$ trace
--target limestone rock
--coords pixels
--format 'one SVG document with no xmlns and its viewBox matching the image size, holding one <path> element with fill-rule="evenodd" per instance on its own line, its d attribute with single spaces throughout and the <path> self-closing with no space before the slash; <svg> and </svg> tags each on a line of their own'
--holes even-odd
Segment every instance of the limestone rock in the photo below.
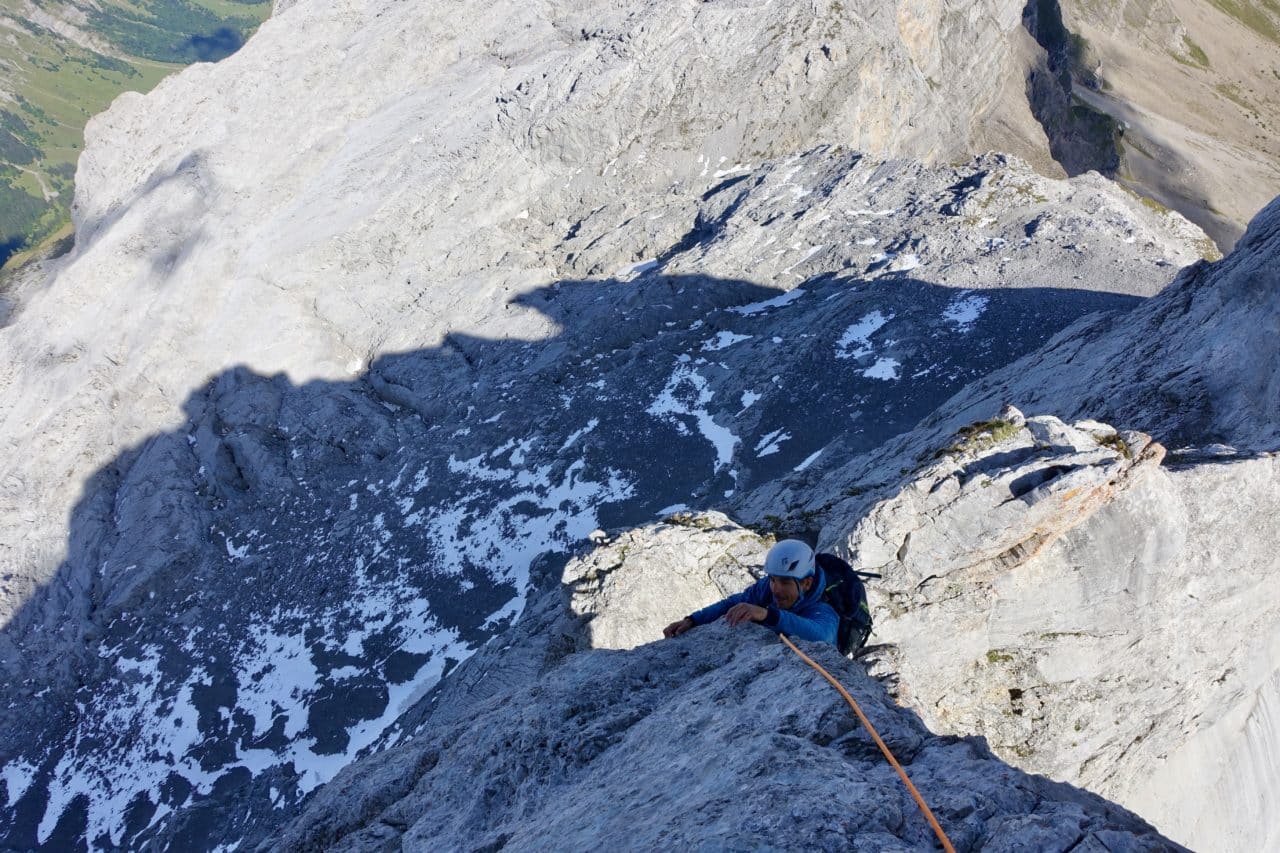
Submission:
<svg viewBox="0 0 1280 853">
<path fill-rule="evenodd" d="M 428 3 L 287 1 L 244 49 L 225 63 L 196 66 L 93 120 L 78 177 L 76 250 L 16 294 L 0 337 L 0 546 L 3 550 L 0 704 L 23 711 L 1 717 L 5 846 L 205 848 L 254 841 L 294 813 L 347 763 L 471 707 L 451 695 L 485 699 L 546 673 L 592 637 L 551 592 L 592 531 L 643 527 L 683 506 L 757 520 L 793 509 L 795 488 L 820 506 L 879 499 L 939 431 L 974 421 L 955 408 L 906 440 L 903 459 L 857 460 L 907 431 L 968 384 L 1029 354 L 1089 314 L 1130 310 L 1197 255 L 1198 229 L 1147 209 L 1097 175 L 1052 182 L 998 153 L 971 158 L 968 143 L 1021 71 L 1003 50 L 1023 3 L 836 3 L 495 3 L 449 10 Z M 647 603 L 648 585 L 586 560 L 575 605 L 606 644 L 629 645 L 666 617 L 619 615 Z M 1263 372 L 1257 369 L 1218 439 L 1251 451 Z M 1173 321 L 1112 368 L 1132 379 L 1177 338 Z M 674 551 L 667 562 L 683 572 L 681 605 L 720 589 Z M 529 648 L 515 656 L 487 645 L 525 623 Z M 1075 408 L 1032 406 L 1017 392 L 998 400 L 1073 419 Z M 844 465 L 872 465 L 874 479 L 845 478 Z M 1157 402 L 1166 388 L 1122 383 Z M 1165 437 L 1139 419 L 1114 421 Z M 1076 399 L 1079 417 L 1104 417 Z"/>
<path fill-rule="evenodd" d="M 1012 405 L 1006 404 L 1001 409 L 997 416 L 997 420 L 1008 423 L 1016 427 L 1022 427 L 1026 422 L 1025 417 L 1021 411 Z"/>
<path fill-rule="evenodd" d="M 934 837 L 904 788 L 835 690 L 758 625 L 731 629 L 719 622 L 670 641 L 653 642 L 625 652 L 595 650 L 572 655 L 537 683 L 502 692 L 469 708 L 467 719 L 443 725 L 430 721 L 412 739 L 345 770 L 314 799 L 302 816 L 264 847 L 277 850 L 334 849 L 537 847 L 552 839 L 565 850 L 714 846 L 725 849 L 907 850 L 929 848 Z M 979 739 L 938 738 L 890 701 L 882 687 L 828 646 L 805 644 L 810 654 L 844 681 L 906 768 L 959 850 L 1085 849 L 1179 850 L 1131 814 L 1083 791 L 1019 772 L 993 758 Z"/>
<path fill-rule="evenodd" d="M 720 513 L 698 514 L 681 513 L 670 516 L 666 524 L 622 533 L 617 539 L 566 566 L 564 582 L 571 590 L 569 604 L 571 612 L 587 621 L 590 648 L 627 649 L 653 641 L 667 624 L 752 584 L 759 576 L 767 544 Z"/>
<path fill-rule="evenodd" d="M 831 517 L 829 528 L 851 530 L 841 548 L 861 567 L 893 575 L 895 589 L 910 591 L 912 609 L 937 604 L 939 595 L 962 577 L 978 584 L 985 573 L 1004 571 L 1028 559 L 1110 501 L 1126 486 L 1129 478 L 1158 465 L 1164 454 L 1163 448 L 1153 443 L 1101 445 L 1086 433 L 1047 415 L 1027 419 L 1022 427 L 1012 421 L 996 420 L 975 425 L 957 435 L 957 443 L 941 450 L 942 460 L 922 468 L 895 498 L 883 501 L 856 520 Z"/>
<path fill-rule="evenodd" d="M 1280 507 L 1275 457 L 1227 458 L 1222 464 L 1161 466 L 1163 447 L 1132 431 L 1122 435 L 1094 421 L 1069 426 L 1054 417 L 1031 417 L 1021 429 L 1001 420 L 982 423 L 857 520 L 833 516 L 825 531 L 854 560 L 884 575 L 870 587 L 876 622 L 872 670 L 895 676 L 899 698 L 940 731 L 984 734 L 1000 756 L 1026 769 L 1087 787 L 1138 811 L 1171 836 L 1197 850 L 1270 849 L 1278 841 L 1269 823 L 1249 817 L 1270 804 L 1275 778 L 1265 741 L 1275 736 L 1275 717 L 1267 710 L 1275 700 L 1280 587 L 1272 546 L 1262 531 Z M 1187 783 L 1190 778 L 1214 780 L 1206 790 Z"/>
<path fill-rule="evenodd" d="M 512 295 L 494 335 L 451 333 L 438 344 L 377 356 L 357 378 L 304 382 L 243 367 L 219 373 L 187 396 L 173 428 L 156 433 L 97 472 L 72 512 L 68 556 L 23 566 L 33 584 L 56 578 L 21 604 L 0 638 L 11 677 L 0 689 L 27 714 L 3 719 L 2 741 L 18 745 L 16 846 L 76 841 L 75 797 L 87 799 L 90 835 L 200 846 L 213 824 L 234 814 L 248 837 L 273 825 L 348 762 L 411 724 L 397 721 L 489 639 L 528 613 L 540 576 L 554 577 L 594 530 L 638 527 L 684 507 L 723 507 L 781 477 L 822 475 L 843 460 L 824 450 L 836 434 L 866 450 L 901 432 L 970 381 L 1032 349 L 1073 320 L 1095 311 L 1125 309 L 1160 286 L 1169 264 L 1195 255 L 1189 228 L 1161 226 L 1096 177 L 1060 183 L 1037 177 L 1016 160 L 992 155 L 955 169 L 876 161 L 842 148 L 818 148 L 720 181 L 718 192 L 663 192 L 643 219 L 622 201 L 597 213 L 565 242 L 581 275 Z M 1 499 L 10 523 L 26 511 L 43 520 L 21 535 L 63 534 L 37 507 L 51 499 L 36 450 L 12 456 Z M 40 440 L 92 442 L 97 421 L 71 406 Z M 496 673 L 535 673 L 564 650 L 538 640 L 530 658 L 494 664 Z M 1075 275 L 1121 270 L 1112 291 L 1089 291 Z M 34 335 L 31 302 L 6 331 Z M 84 716 L 67 717 L 80 686 L 92 684 Z M 607 630 L 624 644 L 639 628 L 615 623 Z"/>
</svg>

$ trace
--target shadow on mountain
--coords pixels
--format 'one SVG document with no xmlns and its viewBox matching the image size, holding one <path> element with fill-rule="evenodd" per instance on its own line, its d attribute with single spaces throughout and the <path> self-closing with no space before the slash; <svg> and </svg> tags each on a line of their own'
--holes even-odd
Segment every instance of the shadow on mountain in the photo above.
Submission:
<svg viewBox="0 0 1280 853">
<path fill-rule="evenodd" d="M 3 267 L 13 255 L 24 249 L 26 245 L 26 240 L 22 237 L 10 237 L 0 241 L 0 267 Z"/>
<path fill-rule="evenodd" d="M 174 201 L 175 215 L 185 215 L 189 208 L 197 203 L 200 195 L 197 191 L 205 181 L 209 180 L 209 175 L 204 163 L 205 155 L 199 149 L 189 154 L 174 166 L 156 170 L 125 202 L 114 204 L 101 216 L 83 217 L 75 222 L 73 247 L 81 249 L 93 242 L 99 233 L 105 233 L 133 210 L 138 208 L 137 202 L 154 195 L 170 195 Z M 154 269 L 161 270 L 166 265 L 164 259 L 150 261 Z M 198 236 L 185 242 L 190 243 L 199 240 Z"/>
<path fill-rule="evenodd" d="M 667 839 L 716 846 L 726 826 L 746 826 L 754 848 L 791 849 L 799 837 L 822 849 L 933 849 L 933 835 L 871 738 L 833 690 L 761 626 L 726 627 L 722 622 L 695 629 L 679 639 L 650 642 L 628 650 L 583 648 L 584 626 L 555 625 L 555 643 L 517 628 L 462 665 L 456 677 L 482 681 L 492 687 L 486 696 L 452 695 L 456 708 L 444 707 L 399 744 L 348 769 L 339 783 L 321 790 L 296 820 L 268 840 L 272 850 L 417 848 L 429 839 L 447 849 L 524 849 L 533 839 L 554 837 L 561 849 L 659 849 Z M 1176 849 L 1134 814 L 1092 793 L 1014 768 L 993 755 L 983 737 L 936 736 L 913 711 L 898 706 L 880 683 L 825 644 L 803 643 L 807 651 L 846 686 L 927 800 L 958 850 L 1064 849 L 1107 839 L 1098 849 Z M 639 811 L 657 817 L 637 829 L 633 816 Z M 530 668 L 503 666 L 504 656 L 520 659 Z M 577 635 L 577 649 L 558 641 L 566 634 Z"/>
<path fill-rule="evenodd" d="M 968 292 L 898 275 L 866 280 L 839 274 L 812 278 L 783 300 L 779 291 L 746 281 L 662 274 L 660 267 L 634 280 L 560 281 L 514 298 L 511 310 L 536 310 L 559 325 L 559 334 L 536 342 L 449 334 L 436 346 L 379 356 L 357 380 L 300 384 L 241 366 L 223 371 L 186 398 L 186 425 L 126 449 L 89 479 L 69 521 L 67 560 L 0 633 L 8 679 L 0 700 L 24 712 L 6 715 L 0 733 L 7 793 L 2 847 L 68 850 L 96 846 L 207 848 L 236 839 L 260 840 L 355 754 L 396 740 L 394 720 L 468 655 L 519 617 L 533 576 L 556 571 L 595 527 L 632 528 L 678 506 L 729 511 L 751 487 L 825 463 L 820 454 L 835 438 L 856 454 L 903 432 L 966 384 L 1025 354 L 1086 313 L 1134 307 L 1135 296 L 1033 287 Z"/>
<path fill-rule="evenodd" d="M 1113 177 L 1120 165 L 1120 125 L 1110 116 L 1073 95 L 1073 82 L 1077 77 L 1092 83 L 1092 72 L 1084 66 L 1083 40 L 1066 28 L 1058 0 L 1028 0 L 1023 12 L 1023 26 L 1046 52 L 1045 60 L 1029 71 L 1026 82 L 1026 94 L 1030 110 L 1044 130 L 1052 156 L 1071 177 L 1093 170 Z"/>
<path fill-rule="evenodd" d="M 243 46 L 244 38 L 240 32 L 230 27 L 221 27 L 208 34 L 189 36 L 178 48 L 178 53 L 195 61 L 210 62 L 217 62 L 233 54 Z"/>
</svg>

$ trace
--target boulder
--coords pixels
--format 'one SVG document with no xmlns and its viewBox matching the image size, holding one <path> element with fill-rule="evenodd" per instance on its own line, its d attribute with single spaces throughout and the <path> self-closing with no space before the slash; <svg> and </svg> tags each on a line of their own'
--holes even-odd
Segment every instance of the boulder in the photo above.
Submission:
<svg viewBox="0 0 1280 853">
<path fill-rule="evenodd" d="M 1230 454 L 1175 460 L 1145 434 L 1041 416 L 977 423 L 863 514 L 833 515 L 824 530 L 824 543 L 884 577 L 871 583 L 870 598 L 876 620 L 869 658 L 873 671 L 894 680 L 898 698 L 938 731 L 984 735 L 999 756 L 1027 770 L 1086 787 L 1143 814 L 1163 831 L 1196 850 L 1269 849 L 1277 841 L 1272 823 L 1255 819 L 1277 788 L 1275 702 L 1279 667 L 1280 577 L 1267 531 L 1280 505 L 1275 456 Z"/>
</svg>

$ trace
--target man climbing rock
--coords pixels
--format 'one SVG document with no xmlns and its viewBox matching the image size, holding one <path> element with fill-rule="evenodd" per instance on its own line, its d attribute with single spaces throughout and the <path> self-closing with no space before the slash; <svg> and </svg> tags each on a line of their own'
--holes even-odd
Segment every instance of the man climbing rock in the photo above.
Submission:
<svg viewBox="0 0 1280 853">
<path fill-rule="evenodd" d="M 730 626 L 751 622 L 761 623 L 779 633 L 796 638 L 836 644 L 839 619 L 835 610 L 822 600 L 825 583 L 824 572 L 816 564 L 814 551 L 806 543 L 796 540 L 783 540 L 774 545 L 767 554 L 765 565 L 766 576 L 744 591 L 697 611 L 665 628 L 664 637 L 671 638 L 684 633 L 699 625 L 709 624 L 723 615 Z"/>
</svg>

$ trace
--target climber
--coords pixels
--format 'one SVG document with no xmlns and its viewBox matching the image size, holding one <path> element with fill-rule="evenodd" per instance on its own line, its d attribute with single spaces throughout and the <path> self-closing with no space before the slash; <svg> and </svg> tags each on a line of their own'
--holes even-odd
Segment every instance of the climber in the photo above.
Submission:
<svg viewBox="0 0 1280 853">
<path fill-rule="evenodd" d="M 816 565 L 814 552 L 806 543 L 796 540 L 783 540 L 774 545 L 767 554 L 765 564 L 766 576 L 744 591 L 697 611 L 665 628 L 664 637 L 671 638 L 684 633 L 699 625 L 708 624 L 723 616 L 729 625 L 734 626 L 748 622 L 761 623 L 778 633 L 801 639 L 836 643 L 839 620 L 835 610 L 822 600 L 825 582 L 823 571 Z"/>
</svg>

